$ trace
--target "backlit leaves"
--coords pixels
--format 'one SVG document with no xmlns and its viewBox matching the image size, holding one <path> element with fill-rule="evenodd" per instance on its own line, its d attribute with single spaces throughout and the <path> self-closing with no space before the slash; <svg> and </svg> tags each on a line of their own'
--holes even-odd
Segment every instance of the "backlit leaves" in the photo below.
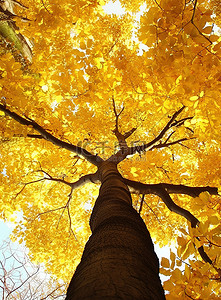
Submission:
<svg viewBox="0 0 221 300">
<path fill-rule="evenodd" d="M 119 119 L 120 132 L 124 133 L 137 128 L 127 141 L 130 147 L 143 145 L 156 137 L 174 113 L 184 105 L 183 118 L 187 118 L 182 125 L 168 131 L 166 139 L 171 135 L 176 140 L 188 137 L 185 141 L 163 148 L 159 148 L 129 156 L 118 165 L 123 177 L 151 184 L 162 182 L 195 186 L 220 186 L 221 171 L 220 138 L 220 84 L 221 80 L 220 59 L 220 21 L 218 1 L 182 1 L 172 0 L 150 1 L 120 1 L 127 12 L 121 16 L 105 14 L 102 7 L 107 1 L 38 0 L 33 2 L 23 0 L 26 10 L 16 5 L 16 13 L 31 20 L 24 23 L 19 17 L 15 20 L 20 32 L 33 43 L 32 64 L 25 66 L 17 61 L 10 51 L 0 54 L 0 93 L 1 103 L 25 118 L 33 119 L 46 130 L 61 140 L 75 144 L 105 159 L 118 151 L 119 145 L 113 131 L 115 127 L 115 116 L 113 110 L 113 97 L 118 111 L 125 107 Z M 31 126 L 23 126 L 1 112 L 0 117 L 1 146 L 0 155 L 2 163 L 0 167 L 1 193 L 0 205 L 1 217 L 18 224 L 13 234 L 27 246 L 34 261 L 46 263 L 47 269 L 59 278 L 69 280 L 79 260 L 89 234 L 88 219 L 100 186 L 92 184 L 74 190 L 70 198 L 71 188 L 58 181 L 50 181 L 48 174 L 53 178 L 75 182 L 82 176 L 97 170 L 82 157 L 59 148 L 42 139 L 32 136 L 37 134 Z M 199 228 L 189 228 L 183 217 L 170 212 L 160 198 L 154 195 L 146 195 L 141 214 L 154 240 L 162 246 L 167 244 L 176 245 L 177 253 L 171 251 L 170 258 L 162 258 L 161 272 L 170 279 L 164 283 L 164 288 L 170 291 L 167 299 L 218 299 L 220 295 L 220 282 L 217 274 L 212 267 L 201 260 L 196 251 L 203 244 L 216 269 L 221 267 L 221 250 L 220 223 L 221 205 L 219 196 L 210 196 L 205 192 L 194 198 L 183 195 L 172 195 L 174 202 L 193 213 L 200 221 Z M 133 195 L 134 207 L 140 208 L 141 196 Z M 139 20 L 135 14 L 145 2 L 146 7 Z"/>
</svg>

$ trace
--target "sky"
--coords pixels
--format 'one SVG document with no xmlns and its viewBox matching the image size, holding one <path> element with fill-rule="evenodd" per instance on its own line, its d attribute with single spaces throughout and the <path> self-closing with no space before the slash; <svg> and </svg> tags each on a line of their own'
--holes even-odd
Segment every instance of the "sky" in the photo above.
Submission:
<svg viewBox="0 0 221 300">
<path fill-rule="evenodd" d="M 12 231 L 12 228 L 8 227 L 10 226 L 2 220 L 0 220 L 0 245 L 2 241 L 8 238 Z"/>
<path fill-rule="evenodd" d="M 120 15 L 125 13 L 125 9 L 123 8 L 122 7 L 120 1 L 118 0 L 114 2 L 112 0 L 110 1 L 104 6 L 103 7 L 104 11 L 108 14 L 115 14 Z"/>
</svg>

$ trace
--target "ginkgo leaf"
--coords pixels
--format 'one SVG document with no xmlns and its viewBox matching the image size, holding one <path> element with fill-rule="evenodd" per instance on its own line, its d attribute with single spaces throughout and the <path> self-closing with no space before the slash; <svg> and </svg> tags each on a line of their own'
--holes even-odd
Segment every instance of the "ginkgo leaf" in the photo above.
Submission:
<svg viewBox="0 0 221 300">
<path fill-rule="evenodd" d="M 174 288 L 174 284 L 170 281 L 172 280 L 168 280 L 164 282 L 164 289 L 168 290 L 172 290 Z"/>
<path fill-rule="evenodd" d="M 216 216 L 209 216 L 208 219 L 209 224 L 214 225 L 218 225 L 220 221 L 218 217 Z"/>
<path fill-rule="evenodd" d="M 170 266 L 169 260 L 167 258 L 163 257 L 162 256 L 161 262 L 161 266 L 165 268 L 169 268 Z"/>
<path fill-rule="evenodd" d="M 191 101 L 194 101 L 198 99 L 198 96 L 193 96 L 189 98 Z"/>
<path fill-rule="evenodd" d="M 190 278 L 191 272 L 190 268 L 186 263 L 185 268 L 185 273 L 184 273 L 187 279 L 189 280 Z"/>
<path fill-rule="evenodd" d="M 199 197 L 204 203 L 208 203 L 209 199 L 210 196 L 208 192 L 202 192 L 199 196 Z"/>
</svg>

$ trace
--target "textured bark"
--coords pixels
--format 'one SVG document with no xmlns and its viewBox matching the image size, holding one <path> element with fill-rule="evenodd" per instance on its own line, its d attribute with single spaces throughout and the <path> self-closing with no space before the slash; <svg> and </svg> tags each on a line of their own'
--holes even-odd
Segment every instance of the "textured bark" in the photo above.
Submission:
<svg viewBox="0 0 221 300">
<path fill-rule="evenodd" d="M 90 300 L 113 299 L 134 300 L 165 299 L 164 292 L 159 277 L 159 264 L 150 235 L 142 219 L 137 212 L 133 209 L 131 197 L 128 189 L 114 164 L 105 162 L 99 168 L 102 185 L 91 216 L 90 223 L 92 234 L 87 243 L 80 263 L 77 268 L 68 288 L 66 300 Z"/>
</svg>

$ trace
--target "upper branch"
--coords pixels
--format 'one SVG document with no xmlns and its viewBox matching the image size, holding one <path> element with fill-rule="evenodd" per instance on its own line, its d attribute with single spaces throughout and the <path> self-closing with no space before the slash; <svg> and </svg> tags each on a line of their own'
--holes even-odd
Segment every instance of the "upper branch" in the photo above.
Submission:
<svg viewBox="0 0 221 300">
<path fill-rule="evenodd" d="M 130 152 L 126 139 L 130 137 L 135 131 L 138 128 L 133 128 L 130 130 L 124 133 L 124 134 L 120 132 L 119 127 L 119 118 L 124 109 L 124 107 L 121 108 L 120 112 L 117 112 L 116 106 L 115 103 L 114 98 L 112 98 L 113 104 L 113 109 L 115 116 L 115 127 L 113 131 L 118 141 L 119 147 L 120 148 L 118 152 L 112 155 L 108 158 L 108 161 L 112 161 L 116 163 L 118 163 L 124 160 Z"/>
<path fill-rule="evenodd" d="M 160 143 L 156 145 L 153 145 L 149 150 L 157 149 L 171 146 L 177 144 L 179 144 L 184 141 L 189 140 L 188 138 L 181 138 L 183 139 L 179 139 L 175 141 L 171 142 L 166 142 Z"/>
<path fill-rule="evenodd" d="M 130 153 L 128 154 L 134 154 L 137 152 L 141 152 L 147 149 L 148 147 L 151 150 L 155 148 L 158 148 L 167 147 L 181 142 L 187 140 L 187 138 L 180 139 L 176 141 L 170 142 L 168 142 L 170 137 L 174 134 L 172 132 L 163 144 L 161 141 L 161 140 L 165 135 L 168 130 L 173 127 L 177 127 L 182 125 L 186 120 L 191 119 L 192 119 L 192 117 L 184 118 L 178 121 L 176 119 L 181 113 L 184 110 L 185 106 L 182 106 L 179 110 L 175 112 L 169 121 L 163 129 L 153 140 L 146 144 L 141 145 L 143 146 L 138 146 L 130 147 L 129 150 Z M 160 142 L 157 144 L 155 143 Z"/>
<path fill-rule="evenodd" d="M 38 132 L 44 139 L 49 141 L 55 145 L 57 146 L 68 150 L 82 156 L 88 161 L 94 165 L 99 166 L 100 164 L 103 160 L 102 158 L 89 152 L 85 149 L 63 141 L 57 138 L 48 132 L 42 127 L 33 120 L 29 118 L 24 118 L 20 116 L 16 113 L 11 111 L 4 106 L 5 105 L 0 104 L 0 110 L 4 112 L 4 113 L 12 118 L 16 121 L 23 125 L 28 126 L 32 126 L 32 128 Z M 38 135 L 37 138 L 39 138 Z"/>
<path fill-rule="evenodd" d="M 212 42 L 209 37 L 208 37 L 202 33 L 195 23 L 194 20 L 196 12 L 197 5 L 197 1 L 199 0 L 195 0 L 191 2 L 193 2 L 193 11 L 192 16 L 190 20 L 190 21 L 187 22 L 183 28 L 190 23 L 195 27 L 199 34 L 205 38 L 209 43 L 210 46 L 212 43 Z"/>
<path fill-rule="evenodd" d="M 113 100 L 113 108 L 116 120 L 115 123 L 115 130 L 114 128 L 113 132 L 117 138 L 120 146 L 122 145 L 120 144 L 125 144 L 126 148 L 128 148 L 127 144 L 126 143 L 126 139 L 132 135 L 135 131 L 138 128 L 133 128 L 127 132 L 126 131 L 123 135 L 119 130 L 119 123 L 118 125 L 119 118 L 124 109 L 124 107 L 123 106 L 119 113 L 117 113 L 116 107 L 114 99 Z"/>
<path fill-rule="evenodd" d="M 122 144 L 126 144 L 125 139 L 122 133 L 120 133 L 118 123 L 119 118 L 124 109 L 124 108 L 123 106 L 119 113 L 117 113 L 117 111 L 115 103 L 114 98 L 112 99 L 113 103 L 113 109 L 115 116 L 115 130 L 114 128 L 113 132 L 115 135 L 119 143 L 120 147 L 124 147 L 123 146 Z"/>
</svg>

